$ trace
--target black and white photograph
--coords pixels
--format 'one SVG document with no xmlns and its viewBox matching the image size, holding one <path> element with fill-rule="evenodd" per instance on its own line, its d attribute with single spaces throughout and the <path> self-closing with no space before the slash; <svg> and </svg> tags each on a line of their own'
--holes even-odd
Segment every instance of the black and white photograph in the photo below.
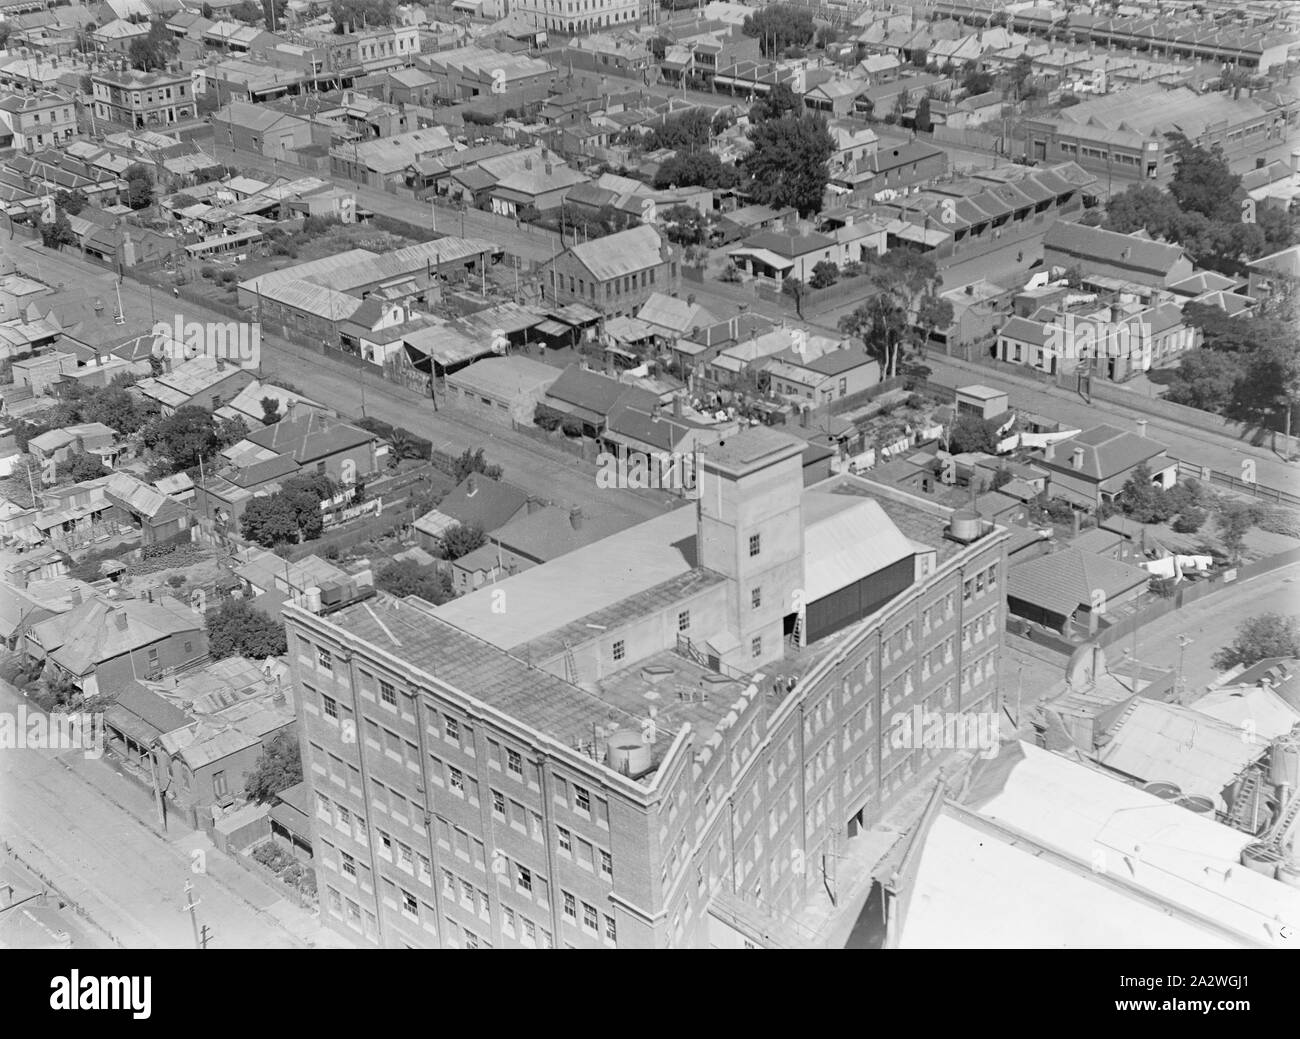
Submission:
<svg viewBox="0 0 1300 1039">
<path fill-rule="evenodd" d="M 36 1012 L 112 1011 L 126 1023 L 191 1019 L 197 974 L 179 952 L 319 952 L 349 986 L 424 986 L 429 961 L 361 954 L 410 950 L 891 951 L 873 987 L 933 1000 L 934 978 L 973 971 L 944 953 L 988 951 L 988 994 L 1075 974 L 1081 1023 L 1173 1013 L 1215 1019 L 1295 1011 L 1281 968 L 1237 951 L 1300 949 L 1300 3 L 1274 0 L 0 0 L 0 939 Z M 239 973 L 306 972 L 308 962 L 279 955 Z"/>
</svg>

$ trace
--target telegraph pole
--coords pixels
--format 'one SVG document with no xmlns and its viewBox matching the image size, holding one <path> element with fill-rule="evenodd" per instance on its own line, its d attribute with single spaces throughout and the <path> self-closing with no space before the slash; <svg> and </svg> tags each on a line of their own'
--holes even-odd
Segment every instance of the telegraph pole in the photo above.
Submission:
<svg viewBox="0 0 1300 1039">
<path fill-rule="evenodd" d="M 1179 658 L 1176 682 L 1177 694 L 1177 703 L 1182 704 L 1186 696 L 1186 682 L 1184 670 L 1184 657 L 1187 646 L 1193 644 L 1195 640 L 1191 639 L 1184 633 L 1180 633 L 1178 637 L 1179 645 Z"/>
<path fill-rule="evenodd" d="M 204 933 L 201 937 L 195 910 L 202 903 L 194 901 L 193 894 L 194 888 L 188 880 L 184 889 L 187 900 L 186 908 L 189 912 L 193 929 L 196 948 L 201 949 L 205 948 L 207 927 L 203 928 Z"/>
</svg>

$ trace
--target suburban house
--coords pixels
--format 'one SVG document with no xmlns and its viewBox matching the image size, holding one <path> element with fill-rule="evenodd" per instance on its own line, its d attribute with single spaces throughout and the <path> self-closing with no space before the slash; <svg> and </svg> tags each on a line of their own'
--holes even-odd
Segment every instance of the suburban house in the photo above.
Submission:
<svg viewBox="0 0 1300 1039">
<path fill-rule="evenodd" d="M 207 653 L 207 642 L 202 615 L 168 595 L 159 595 L 155 601 L 132 599 L 110 601 L 98 596 L 61 615 L 39 622 L 27 634 L 25 646 L 27 655 L 70 680 L 87 696 L 118 691 L 128 681 L 168 674 L 202 659 Z"/>
<path fill-rule="evenodd" d="M 1145 465 L 1150 471 L 1152 481 L 1167 489 L 1177 483 L 1178 465 L 1168 457 L 1167 447 L 1142 435 L 1107 425 L 1101 425 L 1046 447 L 1044 457 L 1036 463 L 1049 472 L 1048 495 L 1068 502 L 1077 508 L 1092 510 L 1105 501 L 1113 501 L 1138 466 Z"/>
<path fill-rule="evenodd" d="M 261 449 L 262 458 L 269 459 L 277 455 L 288 455 L 301 469 L 327 475 L 336 481 L 343 481 L 345 463 L 352 463 L 351 473 L 354 479 L 364 477 L 376 471 L 376 446 L 378 438 L 372 433 L 295 402 L 280 421 L 252 432 L 245 441 Z"/>
<path fill-rule="evenodd" d="M 436 548 L 439 537 L 446 531 L 457 526 L 475 527 L 487 533 L 494 531 L 528 509 L 529 494 L 511 484 L 490 478 L 480 473 L 473 473 L 452 490 L 436 507 L 415 521 L 414 525 L 422 547 L 432 550 Z"/>
<path fill-rule="evenodd" d="M 297 742 L 293 682 L 287 665 L 270 659 L 262 665 L 238 655 L 208 664 L 203 669 L 170 682 L 148 682 L 148 691 L 185 711 L 190 720 L 158 737 L 155 754 L 168 798 L 200 825 L 209 819 L 212 807 L 228 807 L 243 797 L 246 779 L 256 768 L 264 750 L 281 734 Z"/>
<path fill-rule="evenodd" d="M 1283 291 L 1287 285 L 1294 286 L 1300 278 L 1300 245 L 1294 245 L 1251 262 L 1246 266 L 1249 272 L 1249 296 L 1256 300 L 1263 301 Z"/>
<path fill-rule="evenodd" d="M 146 546 L 188 539 L 190 534 L 190 518 L 188 509 L 176 500 L 127 473 L 115 472 L 108 479 L 104 486 L 105 499 L 114 507 L 109 516 L 124 526 L 132 527 L 140 532 L 142 544 Z"/>
<path fill-rule="evenodd" d="M 880 383 L 880 363 L 846 344 L 839 349 L 830 350 L 814 357 L 805 352 L 787 349 L 766 359 L 758 368 L 766 378 L 768 390 L 773 394 L 810 407 L 822 407 L 834 400 L 859 393 Z"/>
<path fill-rule="evenodd" d="M 51 459 L 61 463 L 73 455 L 83 453 L 111 457 L 117 436 L 112 428 L 100 422 L 78 424 L 48 431 L 28 440 L 28 450 L 38 462 L 43 463 Z"/>
<path fill-rule="evenodd" d="M 642 225 L 570 247 L 548 264 L 543 276 L 544 298 L 562 303 L 584 302 L 609 316 L 633 315 L 656 292 L 674 293 L 680 284 L 679 251 L 652 226 Z"/>
<path fill-rule="evenodd" d="M 762 231 L 744 240 L 739 247 L 729 250 L 728 255 L 733 265 L 751 276 L 780 283 L 790 276 L 805 282 L 810 280 L 817 263 L 824 262 L 839 264 L 842 258 L 842 248 L 834 238 L 813 231 L 805 225 L 796 234 L 785 231 Z"/>
<path fill-rule="evenodd" d="M 1057 220 L 1048 229 L 1043 240 L 1043 266 L 1048 269 L 1077 267 L 1085 274 L 1102 275 L 1156 287 L 1167 288 L 1190 277 L 1195 269 L 1181 246 L 1154 241 L 1145 230 L 1128 234 Z"/>
<path fill-rule="evenodd" d="M 604 430 L 610 415 L 618 405 L 629 405 L 649 414 L 659 405 L 659 399 L 652 393 L 639 387 L 627 384 L 577 365 L 570 365 L 550 387 L 543 398 L 542 403 L 567 418 L 581 424 L 586 436 L 599 436 Z"/>
<path fill-rule="evenodd" d="M 191 406 L 213 413 L 227 404 L 255 379 L 255 372 L 218 358 L 197 357 L 176 366 L 172 371 L 153 378 L 141 379 L 129 388 L 132 393 L 157 403 L 163 415 L 170 415 L 182 407 Z"/>
<path fill-rule="evenodd" d="M 1067 549 L 1027 560 L 1008 569 L 1007 609 L 1013 614 L 1063 634 L 1095 635 L 1102 619 L 1138 599 L 1148 588 L 1151 576 L 1146 570 L 1123 561 L 1100 556 L 1074 548 Z"/>
</svg>

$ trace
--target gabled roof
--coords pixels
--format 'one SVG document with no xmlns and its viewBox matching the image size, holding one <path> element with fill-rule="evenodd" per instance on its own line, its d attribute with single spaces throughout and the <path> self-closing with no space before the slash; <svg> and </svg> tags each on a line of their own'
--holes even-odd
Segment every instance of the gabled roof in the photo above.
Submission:
<svg viewBox="0 0 1300 1039">
<path fill-rule="evenodd" d="M 658 231 L 650 225 L 641 225 L 636 227 L 571 247 L 569 252 L 578 260 L 601 282 L 640 271 L 660 263 L 662 241 Z"/>
<path fill-rule="evenodd" d="M 302 409 L 295 405 L 281 421 L 250 433 L 246 439 L 257 446 L 292 457 L 300 466 L 367 443 L 376 439 L 375 434 L 327 416 L 313 409 Z"/>
<path fill-rule="evenodd" d="M 1078 472 L 1097 480 L 1102 480 L 1121 474 L 1167 450 L 1166 446 L 1148 438 L 1104 424 L 1085 431 L 1055 445 L 1055 459 L 1042 459 L 1041 464 L 1057 469 Z M 1070 463 L 1075 449 L 1083 450 L 1082 465 L 1077 468 Z"/>
<path fill-rule="evenodd" d="M 584 369 L 575 364 L 569 366 L 549 388 L 546 395 L 553 400 L 580 408 L 606 418 L 618 403 L 635 406 L 646 412 L 651 411 L 659 401 L 654 395 L 645 390 L 622 383 L 596 372 Z"/>
<path fill-rule="evenodd" d="M 161 640 L 171 634 L 199 630 L 203 624 L 199 616 L 169 596 L 161 596 L 156 603 L 130 599 L 112 604 L 97 597 L 62 615 L 50 618 L 32 627 L 39 644 L 64 668 L 76 675 L 86 675 L 99 664 Z"/>
<path fill-rule="evenodd" d="M 1008 575 L 1008 595 L 1031 605 L 1042 607 L 1053 613 L 1069 617 L 1082 606 L 1091 605 L 1095 591 L 1101 590 L 1109 600 L 1150 581 L 1150 574 L 1141 568 L 1119 561 L 1068 548 L 1062 551 L 1038 557 L 1012 567 Z"/>
<path fill-rule="evenodd" d="M 1167 275 L 1184 256 L 1182 246 L 1156 242 L 1150 239 L 1058 220 L 1051 224 L 1044 238 L 1044 249 L 1053 249 L 1084 260 L 1094 260 L 1114 265 L 1163 275 Z"/>
<path fill-rule="evenodd" d="M 436 507 L 436 511 L 465 526 L 477 526 L 487 533 L 502 527 L 526 507 L 529 496 L 526 492 L 511 484 L 489 478 L 480 473 L 466 479 L 449 493 Z"/>
</svg>

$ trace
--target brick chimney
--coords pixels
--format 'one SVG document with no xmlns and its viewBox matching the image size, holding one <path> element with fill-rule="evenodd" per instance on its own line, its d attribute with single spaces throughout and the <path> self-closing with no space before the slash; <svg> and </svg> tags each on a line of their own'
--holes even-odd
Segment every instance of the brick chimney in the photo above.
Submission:
<svg viewBox="0 0 1300 1039">
<path fill-rule="evenodd" d="M 129 625 L 129 618 L 125 610 L 118 608 L 113 614 L 116 627 L 119 631 L 127 632 Z"/>
<path fill-rule="evenodd" d="M 1073 449 L 1071 456 L 1071 467 L 1077 470 L 1081 470 L 1083 466 L 1084 454 L 1084 450 L 1080 446 Z"/>
<path fill-rule="evenodd" d="M 582 529 L 583 519 L 583 514 L 581 508 L 574 507 L 570 512 L 570 521 L 573 529 L 578 530 Z"/>
</svg>

